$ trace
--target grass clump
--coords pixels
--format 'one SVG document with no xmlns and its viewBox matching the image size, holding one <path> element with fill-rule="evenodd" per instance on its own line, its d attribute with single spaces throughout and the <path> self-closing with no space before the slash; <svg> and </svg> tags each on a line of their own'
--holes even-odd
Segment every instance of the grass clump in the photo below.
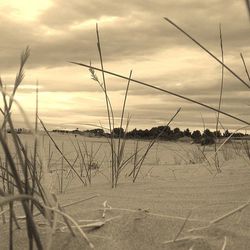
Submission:
<svg viewBox="0 0 250 250">
<path fill-rule="evenodd" d="M 7 94 L 2 80 L 0 78 L 0 89 L 3 100 L 3 106 L 0 110 L 3 117 L 3 121 L 0 130 L 0 143 L 2 151 L 4 155 L 0 162 L 0 197 L 1 195 L 0 204 L 2 220 L 9 228 L 8 234 L 9 238 L 8 243 L 8 249 L 14 249 L 15 243 L 15 228 L 22 229 L 18 220 L 23 218 L 26 222 L 26 226 L 22 230 L 26 231 L 29 249 L 44 249 L 46 244 L 49 250 L 53 234 L 55 234 L 55 229 L 58 221 L 57 220 L 56 214 L 60 214 L 64 220 L 67 227 L 73 236 L 75 236 L 70 223 L 73 223 L 92 249 L 94 247 L 82 230 L 71 216 L 65 213 L 58 203 L 55 195 L 48 192 L 46 186 L 43 185 L 43 179 L 46 176 L 41 175 L 43 164 L 38 161 L 39 157 L 38 152 L 38 85 L 36 93 L 36 109 L 35 128 L 33 128 L 21 106 L 15 99 L 15 95 L 24 77 L 24 67 L 30 55 L 30 50 L 28 47 L 21 55 L 20 65 L 11 94 Z M 15 127 L 12 117 L 12 104 L 16 104 L 23 116 L 25 122 L 32 134 L 33 142 L 33 155 L 28 152 L 27 146 L 23 144 Z M 35 216 L 41 214 L 45 222 L 48 226 L 48 230 L 54 232 L 49 235 L 48 244 L 45 243 L 37 222 Z M 23 212 L 25 216 L 17 217 L 17 213 Z M 15 206 L 17 202 L 21 203 L 21 211 L 19 206 Z M 7 127 L 9 135 L 7 135 Z M 14 149 L 11 145 L 12 142 Z"/>
</svg>

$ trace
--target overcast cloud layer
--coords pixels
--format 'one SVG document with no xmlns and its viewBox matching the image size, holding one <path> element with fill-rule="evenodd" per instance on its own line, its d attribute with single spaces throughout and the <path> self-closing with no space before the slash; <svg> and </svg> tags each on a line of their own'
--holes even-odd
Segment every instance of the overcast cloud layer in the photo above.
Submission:
<svg viewBox="0 0 250 250">
<path fill-rule="evenodd" d="M 30 5 L 27 0 L 22 1 L 22 5 L 17 1 L 0 1 L 0 30 L 1 34 L 0 47 L 0 74 L 10 89 L 18 66 L 20 53 L 28 44 L 31 48 L 31 56 L 27 65 L 26 77 L 17 97 L 30 115 L 34 113 L 34 86 L 37 79 L 40 86 L 40 116 L 52 127 L 68 128 L 85 127 L 87 123 L 99 124 L 99 122 L 106 123 L 106 116 L 104 98 L 97 83 L 91 80 L 88 70 L 67 62 L 74 61 L 87 63 L 91 60 L 93 65 L 99 66 L 96 44 L 95 24 L 99 24 L 102 48 L 105 68 L 127 76 L 132 68 L 134 78 L 186 96 L 213 106 L 217 108 L 221 78 L 221 66 L 162 18 L 168 17 L 190 33 L 215 54 L 220 57 L 219 23 L 222 27 L 225 62 L 244 79 L 247 79 L 240 57 L 240 52 L 244 55 L 246 63 L 250 66 L 250 24 L 244 1 L 227 0 L 212 0 L 208 1 L 188 0 L 161 0 L 155 1 L 133 0 L 124 1 L 76 0 L 69 1 L 57 0 L 37 1 L 36 5 Z M 210 128 L 214 129 L 216 114 L 194 105 L 154 90 L 131 83 L 127 112 L 132 115 L 131 127 L 143 128 L 166 124 L 177 109 L 182 106 L 182 111 L 173 126 L 196 128 L 202 127 L 202 117 Z M 225 71 L 225 82 L 222 109 L 250 122 L 249 101 L 249 89 Z M 107 76 L 108 87 L 116 115 L 119 117 L 126 81 Z M 222 121 L 225 127 L 236 130 L 241 124 L 223 116 Z"/>
</svg>

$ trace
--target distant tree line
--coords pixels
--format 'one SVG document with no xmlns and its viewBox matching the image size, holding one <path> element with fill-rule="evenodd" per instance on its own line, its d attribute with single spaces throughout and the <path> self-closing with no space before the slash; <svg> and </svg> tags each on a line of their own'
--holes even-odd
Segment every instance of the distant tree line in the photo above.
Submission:
<svg viewBox="0 0 250 250">
<path fill-rule="evenodd" d="M 138 129 L 133 129 L 133 130 L 126 133 L 126 138 L 135 139 L 152 139 L 158 137 L 159 140 L 172 140 L 174 141 L 184 137 L 188 137 L 189 138 L 195 143 L 199 143 L 203 145 L 213 144 L 217 138 L 218 139 L 228 137 L 232 134 L 227 130 L 226 130 L 222 133 L 219 131 L 210 131 L 209 129 L 205 129 L 203 132 L 199 130 L 190 131 L 189 128 L 182 130 L 180 128 L 176 128 L 172 129 L 168 126 L 159 126 L 157 127 L 153 127 L 150 129 L 144 129 L 146 130 Z M 114 137 L 118 138 L 120 136 L 124 136 L 125 132 L 123 128 L 115 128 L 112 132 Z M 247 135 L 240 132 L 233 134 L 232 137 L 242 137 Z"/>
<path fill-rule="evenodd" d="M 227 130 L 222 133 L 219 131 L 210 131 L 208 128 L 203 131 L 198 130 L 190 131 L 189 128 L 182 130 L 180 128 L 176 128 L 172 129 L 168 126 L 157 126 L 150 129 L 134 129 L 126 133 L 126 138 L 131 139 L 152 139 L 158 137 L 159 140 L 172 140 L 174 141 L 184 137 L 187 137 L 191 139 L 196 143 L 201 143 L 202 145 L 213 144 L 217 138 L 221 138 L 228 137 L 232 134 Z M 101 136 L 110 137 L 110 133 L 105 133 L 103 129 L 100 128 L 82 131 L 81 132 L 78 128 L 70 131 L 68 130 L 53 130 L 53 132 L 70 133 L 82 135 Z M 124 128 L 113 128 L 112 134 L 115 138 L 124 137 L 125 133 Z M 238 137 L 236 138 L 242 137 L 247 135 L 240 132 L 236 132 L 232 137 Z"/>
<path fill-rule="evenodd" d="M 172 129 L 168 126 L 157 126 L 159 127 L 154 127 L 149 130 L 147 129 L 143 130 L 141 129 L 137 130 L 136 128 L 126 134 L 127 139 L 128 138 L 145 139 L 150 139 L 154 138 L 158 136 L 159 139 L 166 140 L 177 140 L 184 137 L 188 137 L 192 139 L 195 143 L 200 143 L 203 145 L 212 144 L 214 143 L 216 139 L 228 137 L 232 134 L 227 130 L 226 130 L 222 133 L 219 131 L 210 131 L 209 129 L 205 129 L 202 133 L 200 130 L 195 130 L 191 132 L 188 128 L 182 131 L 180 128 L 176 128 Z M 240 132 L 238 132 L 234 134 L 233 133 L 232 137 L 242 137 L 247 135 Z M 117 135 L 119 130 L 119 128 L 115 131 L 118 131 L 114 134 Z"/>
<path fill-rule="evenodd" d="M 53 130 L 52 131 L 52 132 L 59 133 L 73 133 L 73 131 L 60 129 L 55 129 Z"/>
</svg>

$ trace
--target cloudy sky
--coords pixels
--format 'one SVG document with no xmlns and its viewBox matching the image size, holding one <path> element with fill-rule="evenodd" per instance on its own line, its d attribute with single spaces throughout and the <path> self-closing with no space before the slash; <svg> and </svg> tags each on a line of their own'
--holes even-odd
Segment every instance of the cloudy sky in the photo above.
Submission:
<svg viewBox="0 0 250 250">
<path fill-rule="evenodd" d="M 221 22 L 225 57 L 225 63 L 247 81 L 239 53 L 243 53 L 246 63 L 250 66 L 250 24 L 244 0 L 212 0 L 208 1 L 192 0 L 129 0 L 125 1 L 97 0 L 21 0 L 0 0 L 0 59 L 1 77 L 10 92 L 18 67 L 20 54 L 28 44 L 31 49 L 31 55 L 26 66 L 25 78 L 17 94 L 16 98 L 23 106 L 32 121 L 35 103 L 35 83 L 39 80 L 39 115 L 50 128 L 88 128 L 87 124 L 106 125 L 106 113 L 104 95 L 97 83 L 93 81 L 87 69 L 68 63 L 72 61 L 87 63 L 91 60 L 93 66 L 100 67 L 96 42 L 95 24 L 99 24 L 104 64 L 105 69 L 127 76 L 133 69 L 133 78 L 152 84 L 213 106 L 218 107 L 219 92 L 221 79 L 221 66 L 162 18 L 168 17 L 190 33 L 217 56 L 221 57 L 219 33 L 219 26 Z M 191 128 L 202 128 L 203 119 L 207 127 L 215 128 L 215 113 L 171 96 L 131 82 L 127 104 L 126 115 L 131 114 L 130 128 L 146 128 L 166 124 L 178 108 L 182 106 L 182 110 L 173 123 L 172 127 Z M 221 109 L 250 122 L 249 101 L 249 89 L 225 71 L 225 78 L 222 108 Z M 107 84 L 115 115 L 118 122 L 127 81 L 107 76 Z M 233 129 L 245 125 L 221 115 L 221 122 L 225 128 Z M 22 117 L 16 112 L 15 117 L 18 124 L 22 125 Z"/>
</svg>

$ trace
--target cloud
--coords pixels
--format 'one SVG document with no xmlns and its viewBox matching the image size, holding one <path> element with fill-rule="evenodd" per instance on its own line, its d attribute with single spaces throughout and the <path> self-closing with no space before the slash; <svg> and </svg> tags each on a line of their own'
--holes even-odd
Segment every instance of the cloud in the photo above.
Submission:
<svg viewBox="0 0 250 250">
<path fill-rule="evenodd" d="M 41 66 L 50 67 L 64 66 L 67 60 L 97 60 L 95 30 L 95 22 L 99 20 L 101 37 L 105 60 L 111 61 L 118 61 L 125 58 L 136 60 L 140 58 L 144 60 L 145 56 L 169 49 L 177 49 L 183 47 L 194 48 L 193 44 L 164 20 L 162 16 L 169 16 L 213 50 L 219 51 L 218 24 L 223 23 L 226 54 L 231 55 L 237 53 L 242 49 L 249 51 L 248 40 L 249 28 L 244 3 L 236 2 L 231 0 L 226 3 L 221 1 L 204 2 L 192 1 L 155 1 L 150 3 L 143 1 L 115 1 L 86 1 L 76 0 L 68 2 L 60 0 L 55 0 L 52 5 L 41 14 L 37 20 L 32 23 L 19 22 L 1 14 L 1 31 L 2 37 L 1 46 L 6 48 L 6 54 L 1 54 L 1 68 L 7 68 L 16 61 L 17 52 L 28 43 L 32 49 L 32 59 L 29 67 L 37 67 Z M 82 29 L 72 29 L 76 25 L 88 22 L 93 24 Z M 109 17 L 111 21 L 107 22 Z M 9 46 L 13 47 L 11 51 Z M 237 51 L 234 50 L 237 45 Z"/>
</svg>

